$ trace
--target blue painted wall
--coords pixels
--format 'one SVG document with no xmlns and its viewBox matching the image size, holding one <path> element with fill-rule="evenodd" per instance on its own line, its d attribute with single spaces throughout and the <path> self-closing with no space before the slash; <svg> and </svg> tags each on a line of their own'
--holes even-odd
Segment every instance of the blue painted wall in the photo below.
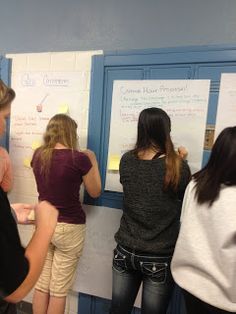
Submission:
<svg viewBox="0 0 236 314">
<path fill-rule="evenodd" d="M 236 44 L 236 20 L 235 16 L 236 8 L 236 0 L 230 0 L 140 0 L 9 0 L 1 0 L 0 17 L 0 53 L 30 52 L 84 50 L 105 49 L 103 50 L 137 49 L 184 46 L 218 44 Z"/>
</svg>

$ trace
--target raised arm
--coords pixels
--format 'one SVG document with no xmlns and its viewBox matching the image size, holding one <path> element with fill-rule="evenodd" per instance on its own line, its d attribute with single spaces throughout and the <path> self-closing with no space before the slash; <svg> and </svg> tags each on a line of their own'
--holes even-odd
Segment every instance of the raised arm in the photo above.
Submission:
<svg viewBox="0 0 236 314">
<path fill-rule="evenodd" d="M 89 170 L 87 174 L 83 176 L 83 180 L 85 187 L 86 191 L 88 192 L 91 197 L 95 198 L 100 196 L 101 192 L 101 180 L 98 165 L 95 153 L 93 151 L 89 150 L 86 150 L 82 152 L 89 157 L 92 166 L 90 170 Z"/>
</svg>

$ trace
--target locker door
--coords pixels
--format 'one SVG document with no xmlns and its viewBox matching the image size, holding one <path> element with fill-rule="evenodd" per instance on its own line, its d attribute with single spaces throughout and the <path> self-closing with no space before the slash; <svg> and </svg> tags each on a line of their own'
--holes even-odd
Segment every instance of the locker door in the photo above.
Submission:
<svg viewBox="0 0 236 314">
<path fill-rule="evenodd" d="M 210 79 L 211 81 L 210 90 L 210 94 L 208 108 L 207 121 L 207 125 L 212 125 L 213 127 L 215 126 L 217 109 L 218 100 L 220 83 L 221 74 L 224 73 L 236 73 L 236 63 L 235 63 L 223 62 L 225 63 L 200 64 L 196 66 L 195 77 L 193 78 L 200 79 Z M 210 155 L 210 150 L 204 150 L 203 158 L 203 162 L 202 165 L 205 165 Z"/>
<path fill-rule="evenodd" d="M 186 65 L 172 65 L 160 66 L 150 67 L 149 72 L 150 73 L 149 78 L 152 79 L 160 80 L 177 79 L 181 79 L 179 80 L 186 79 L 190 79 L 193 75 L 193 66 L 191 65 Z"/>
</svg>

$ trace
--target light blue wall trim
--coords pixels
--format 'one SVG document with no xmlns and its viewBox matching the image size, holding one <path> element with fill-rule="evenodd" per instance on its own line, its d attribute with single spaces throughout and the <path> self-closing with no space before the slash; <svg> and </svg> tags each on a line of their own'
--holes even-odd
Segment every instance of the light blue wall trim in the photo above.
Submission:
<svg viewBox="0 0 236 314">
<path fill-rule="evenodd" d="M 104 65 L 104 59 L 103 55 L 98 55 L 93 57 L 92 62 L 91 80 L 91 84 L 90 103 L 96 104 L 96 114 L 89 114 L 88 133 L 88 147 L 93 147 L 93 150 L 96 154 L 99 165 L 101 165 L 101 152 L 100 148 L 102 145 L 101 140 L 102 128 L 103 106 L 102 107 L 103 99 L 103 93 L 102 91 L 104 87 L 104 71 L 103 73 Z M 99 205 L 99 200 L 91 198 L 85 191 L 84 200 L 85 203 L 90 204 Z"/>
<path fill-rule="evenodd" d="M 11 60 L 0 56 L 0 77 L 8 86 L 10 83 L 10 76 Z M 9 149 L 9 142 L 10 124 L 10 120 L 8 117 L 7 122 L 6 129 L 6 133 L 0 139 L 0 146 L 5 147 L 8 151 Z"/>
<path fill-rule="evenodd" d="M 3 81 L 8 85 L 10 84 L 10 78 L 11 72 L 10 74 L 11 67 L 10 69 L 11 65 L 11 60 L 4 57 L 0 57 L 1 58 L 0 61 L 0 76 Z"/>
<path fill-rule="evenodd" d="M 102 125 L 103 109 L 101 105 L 103 100 L 102 95 L 103 97 L 104 78 L 104 71 L 103 73 L 104 65 L 104 58 L 101 54 L 97 56 L 94 56 L 92 61 L 91 84 L 90 103 L 101 104 L 96 106 L 96 115 L 89 115 L 88 141 L 89 146 L 93 146 L 94 150 L 97 155 L 98 161 L 100 161 L 100 148 L 101 144 L 100 141 L 100 137 Z M 97 131 L 94 133 L 94 129 Z"/>
</svg>

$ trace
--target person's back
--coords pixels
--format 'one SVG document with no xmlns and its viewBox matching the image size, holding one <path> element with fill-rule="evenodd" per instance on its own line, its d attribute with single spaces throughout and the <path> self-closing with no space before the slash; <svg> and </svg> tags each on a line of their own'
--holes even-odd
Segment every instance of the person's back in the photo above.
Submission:
<svg viewBox="0 0 236 314">
<path fill-rule="evenodd" d="M 183 160 L 181 163 L 181 171 L 180 180 L 176 193 L 171 190 L 164 191 L 163 184 L 165 178 L 166 164 L 166 157 L 164 156 L 148 160 L 140 159 L 132 152 L 128 152 L 122 156 L 120 167 L 120 180 L 122 184 L 124 193 L 124 212 L 122 217 L 120 229 L 115 237 L 116 241 L 128 247 L 134 247 L 143 252 L 166 254 L 172 254 L 179 230 L 179 218 L 183 195 L 190 176 L 188 165 Z"/>
<path fill-rule="evenodd" d="M 235 279 L 236 273 L 236 244 L 235 240 L 236 226 L 236 127 L 225 129 L 218 137 L 213 147 L 211 156 L 207 164 L 202 170 L 195 174 L 186 191 L 183 204 L 181 220 L 181 227 L 174 254 L 171 267 L 173 276 L 175 280 L 185 291 L 185 297 L 188 313 L 192 314 L 199 313 L 203 314 L 208 313 L 221 313 L 236 312 L 236 283 Z"/>
<path fill-rule="evenodd" d="M 39 158 L 33 158 L 32 163 L 37 185 L 39 196 L 39 200 L 46 200 L 53 204 L 59 211 L 58 222 L 75 223 L 82 224 L 80 223 L 85 223 L 85 215 L 82 209 L 80 198 L 80 187 L 83 181 L 83 176 L 87 174 L 91 167 L 91 163 L 89 159 L 86 155 L 79 151 L 65 148 L 61 149 L 54 149 L 52 155 L 50 170 L 48 174 L 47 180 L 45 183 L 45 178 L 41 171 L 41 163 Z"/>
</svg>

